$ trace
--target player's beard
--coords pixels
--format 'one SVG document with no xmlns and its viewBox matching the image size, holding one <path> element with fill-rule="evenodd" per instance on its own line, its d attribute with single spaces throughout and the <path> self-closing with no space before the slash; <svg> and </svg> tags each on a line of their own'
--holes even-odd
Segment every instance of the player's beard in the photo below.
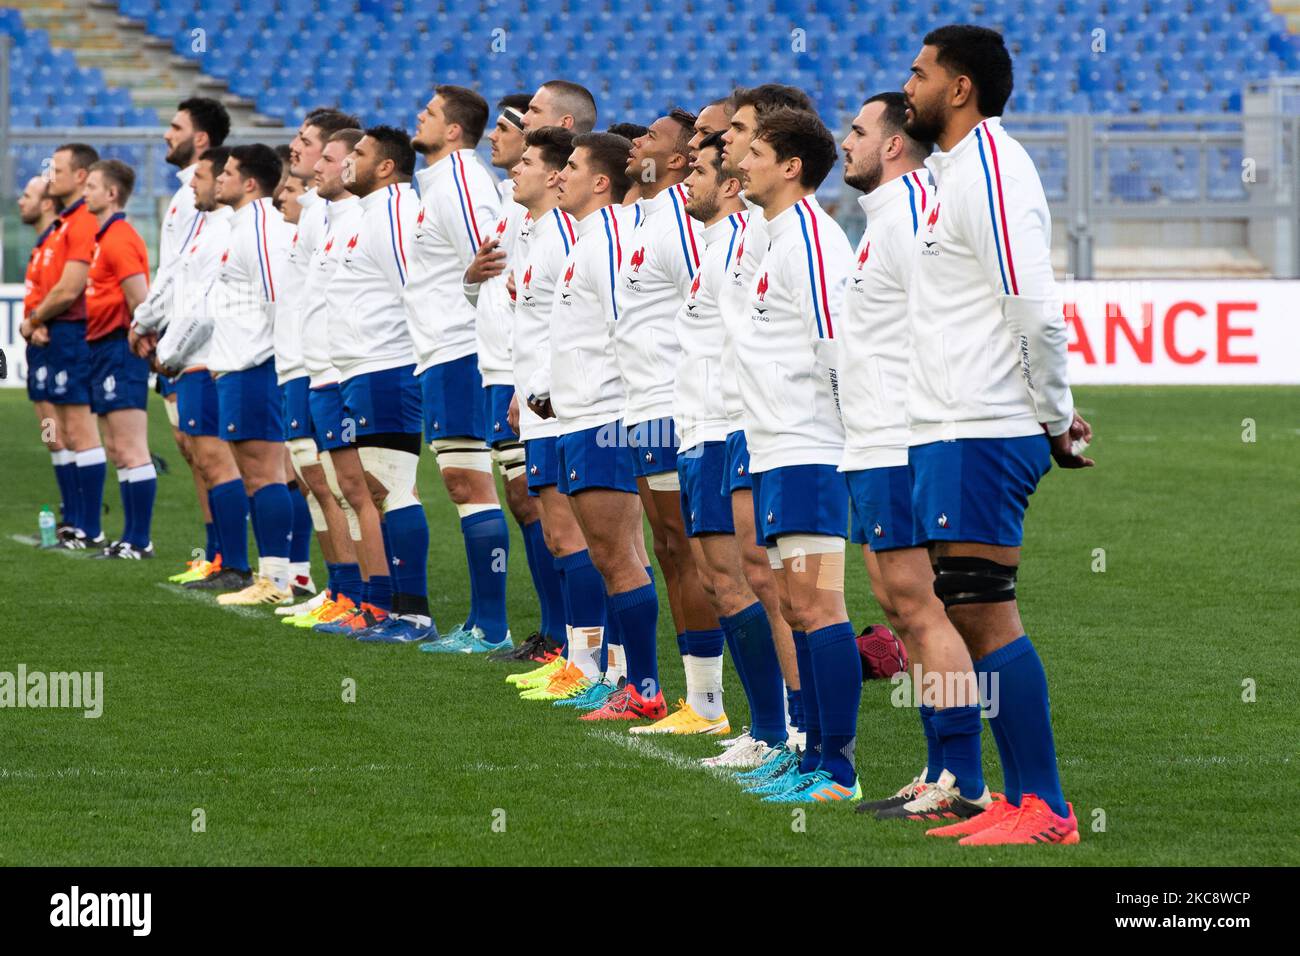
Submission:
<svg viewBox="0 0 1300 956">
<path fill-rule="evenodd" d="M 711 222 L 717 215 L 719 207 L 717 201 L 713 199 L 707 201 L 696 201 L 689 204 L 686 211 L 689 216 L 701 222 Z"/>
<path fill-rule="evenodd" d="M 865 194 L 873 192 L 880 184 L 883 174 L 883 165 L 878 154 L 875 154 L 859 171 L 846 171 L 844 178 L 846 184 L 855 189 Z"/>
<path fill-rule="evenodd" d="M 194 144 L 192 139 L 183 143 L 179 143 L 169 151 L 165 158 L 168 163 L 182 169 L 187 168 L 194 161 Z"/>
<path fill-rule="evenodd" d="M 936 143 L 943 129 L 945 118 L 939 109 L 927 112 L 922 110 L 915 102 L 910 101 L 906 104 L 912 111 L 911 119 L 904 122 L 903 130 L 912 138 L 921 143 Z"/>
</svg>

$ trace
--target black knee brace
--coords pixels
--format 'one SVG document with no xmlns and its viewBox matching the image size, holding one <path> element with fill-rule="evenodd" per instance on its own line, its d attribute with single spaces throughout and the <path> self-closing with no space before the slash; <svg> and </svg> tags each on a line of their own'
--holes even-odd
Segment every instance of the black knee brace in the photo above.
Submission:
<svg viewBox="0 0 1300 956">
<path fill-rule="evenodd" d="M 946 556 L 938 558 L 934 566 L 936 572 L 934 590 L 946 608 L 954 605 L 1014 601 L 1017 567 L 1004 565 L 984 558 L 968 556 Z"/>
</svg>

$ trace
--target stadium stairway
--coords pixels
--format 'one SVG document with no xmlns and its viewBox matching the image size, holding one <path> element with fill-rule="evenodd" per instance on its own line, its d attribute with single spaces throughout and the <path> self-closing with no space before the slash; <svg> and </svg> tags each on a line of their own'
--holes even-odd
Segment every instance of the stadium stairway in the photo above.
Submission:
<svg viewBox="0 0 1300 956">
<path fill-rule="evenodd" d="M 52 47 L 71 49 L 80 67 L 100 69 L 108 86 L 128 89 L 133 106 L 154 110 L 163 124 L 168 121 L 178 101 L 195 93 L 220 99 L 230 111 L 234 125 L 280 125 L 274 120 L 257 113 L 251 101 L 230 92 L 226 82 L 203 75 L 195 63 L 173 54 L 169 43 L 150 36 L 140 24 L 120 15 L 117 4 L 106 0 L 6 0 L 6 6 L 20 11 L 25 27 L 46 30 Z"/>
</svg>

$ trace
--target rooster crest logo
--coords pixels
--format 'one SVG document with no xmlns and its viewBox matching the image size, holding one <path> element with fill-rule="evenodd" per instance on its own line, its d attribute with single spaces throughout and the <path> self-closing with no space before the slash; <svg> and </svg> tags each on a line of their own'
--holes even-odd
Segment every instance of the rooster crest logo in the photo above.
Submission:
<svg viewBox="0 0 1300 956">
<path fill-rule="evenodd" d="M 425 209 L 422 205 L 417 216 L 416 225 L 417 227 L 421 226 L 424 220 L 425 216 Z"/>
<path fill-rule="evenodd" d="M 576 264 L 571 264 L 566 271 L 564 275 L 564 282 L 567 287 L 569 285 L 574 274 Z"/>
<path fill-rule="evenodd" d="M 743 260 L 744 250 L 744 240 L 743 237 L 737 248 L 735 260 L 739 262 Z"/>
<path fill-rule="evenodd" d="M 328 255 L 332 248 L 333 240 L 332 236 L 327 242 L 324 248 L 324 252 Z"/>
<path fill-rule="evenodd" d="M 523 277 L 523 286 L 526 288 L 530 287 L 532 272 L 532 268 L 530 264 Z"/>
<path fill-rule="evenodd" d="M 933 233 L 939 215 L 940 205 L 941 204 L 937 203 L 934 209 L 931 213 L 927 221 L 927 228 L 930 233 Z"/>
<path fill-rule="evenodd" d="M 644 247 L 642 247 L 632 254 L 630 261 L 633 272 L 639 272 L 640 266 L 644 263 L 645 259 Z"/>
<path fill-rule="evenodd" d="M 764 301 L 765 294 L 769 287 L 768 278 L 768 274 L 765 272 L 760 279 L 756 288 L 758 298 L 760 301 Z"/>
<path fill-rule="evenodd" d="M 355 249 L 359 236 L 359 234 L 354 234 L 349 240 L 346 247 L 349 252 Z"/>
<path fill-rule="evenodd" d="M 221 263 L 223 266 L 227 263 L 229 255 L 229 248 L 222 253 Z"/>
<path fill-rule="evenodd" d="M 869 257 L 870 242 L 868 242 L 864 247 L 858 258 L 858 265 L 859 269 L 863 268 Z"/>
<path fill-rule="evenodd" d="M 498 236 L 503 235 L 507 227 L 507 220 L 503 218 L 498 221 L 496 228 L 496 232 Z"/>
<path fill-rule="evenodd" d="M 690 296 L 693 298 L 697 296 L 700 286 L 700 274 L 697 273 L 691 286 L 690 291 Z"/>
<path fill-rule="evenodd" d="M 178 207 L 174 205 L 173 205 L 170 210 L 169 215 L 175 215 L 177 211 Z"/>
<path fill-rule="evenodd" d="M 290 244 L 296 246 L 299 236 L 299 232 L 295 231 Z"/>
</svg>

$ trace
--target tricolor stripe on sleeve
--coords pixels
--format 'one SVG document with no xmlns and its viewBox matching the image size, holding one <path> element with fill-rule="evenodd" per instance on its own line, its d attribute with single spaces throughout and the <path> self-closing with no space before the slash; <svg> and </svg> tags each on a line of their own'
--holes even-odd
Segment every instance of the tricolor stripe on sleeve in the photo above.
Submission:
<svg viewBox="0 0 1300 956">
<path fill-rule="evenodd" d="M 472 200 L 465 171 L 463 158 L 458 154 L 453 153 L 452 157 L 453 167 L 453 180 L 456 187 L 463 220 L 473 249 L 477 250 L 482 243 L 481 237 L 477 224 Z"/>
<path fill-rule="evenodd" d="M 400 213 L 401 191 L 397 185 L 389 185 L 387 207 L 389 220 L 390 240 L 400 280 L 404 286 L 407 280 L 407 266 L 404 251 Z"/>
<path fill-rule="evenodd" d="M 976 129 L 976 136 L 985 179 L 987 200 L 1002 281 L 1005 294 L 1019 294 L 1006 221 L 1004 194 L 997 151 L 993 136 L 986 123 L 981 123 Z M 993 161 L 990 170 L 989 155 Z"/>
<path fill-rule="evenodd" d="M 903 175 L 903 181 L 908 191 L 913 230 L 914 236 L 919 228 L 919 218 L 926 210 L 927 200 L 925 187 L 916 171 Z"/>
<path fill-rule="evenodd" d="M 621 265 L 621 244 L 618 227 L 617 216 L 613 214 L 609 205 L 600 209 L 607 239 L 611 302 L 614 320 L 618 321 L 618 312 L 616 292 L 617 278 L 617 273 Z"/>
<path fill-rule="evenodd" d="M 268 302 L 275 302 L 275 296 L 267 236 L 266 205 L 271 200 L 267 199 L 260 199 L 255 201 L 253 215 L 257 254 L 264 295 Z"/>
<path fill-rule="evenodd" d="M 733 260 L 737 238 L 743 234 L 746 223 L 745 213 L 733 213 L 727 217 L 732 230 L 728 242 L 728 247 L 724 263 L 724 269 L 729 268 Z"/>
<path fill-rule="evenodd" d="M 691 219 L 685 210 L 686 200 L 685 189 L 680 183 L 670 187 L 671 199 L 676 219 L 680 242 L 688 270 L 688 275 L 693 278 L 699 264 L 699 256 Z"/>
<path fill-rule="evenodd" d="M 576 240 L 572 221 L 568 214 L 563 212 L 557 208 L 553 208 L 552 212 L 554 220 L 563 243 L 566 257 L 571 250 L 573 244 Z"/>
<path fill-rule="evenodd" d="M 812 208 L 807 199 L 800 199 L 795 207 L 800 223 L 806 254 L 806 260 L 818 337 L 825 339 L 834 339 L 834 333 L 826 286 L 825 272 L 817 222 Z"/>
</svg>

